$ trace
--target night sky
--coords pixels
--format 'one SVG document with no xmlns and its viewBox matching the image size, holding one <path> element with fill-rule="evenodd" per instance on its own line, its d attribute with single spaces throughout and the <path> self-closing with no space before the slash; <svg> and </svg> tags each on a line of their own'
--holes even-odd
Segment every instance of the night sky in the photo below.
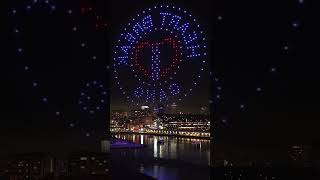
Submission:
<svg viewBox="0 0 320 180">
<path fill-rule="evenodd" d="M 106 87 L 108 77 L 106 72 L 107 58 L 107 39 L 106 31 L 95 28 L 96 18 L 94 13 L 80 13 L 81 8 L 94 7 L 97 13 L 106 21 L 105 3 L 94 4 L 95 2 L 87 3 L 76 1 L 66 3 L 58 2 L 55 6 L 57 14 L 51 15 L 49 9 L 34 11 L 26 18 L 18 10 L 26 8 L 21 2 L 17 3 L 11 2 L 7 9 L 1 11 L 6 22 L 2 33 L 7 40 L 5 45 L 7 54 L 7 58 L 2 67 L 2 81 L 6 85 L 1 94 L 1 104 L 4 123 L 1 127 L 3 135 L 1 138 L 5 152 L 42 151 L 50 152 L 77 151 L 83 149 L 93 149 L 98 147 L 87 144 L 91 141 L 97 145 L 98 137 L 101 137 L 106 125 L 108 99 L 101 94 L 103 91 L 92 91 L 91 88 L 86 87 L 86 83 L 96 81 Z M 92 100 L 86 101 L 84 106 L 78 102 L 82 92 L 89 94 Z M 100 110 L 93 114 L 84 111 L 85 105 L 92 109 L 99 106 Z M 16 16 L 12 16 L 12 10 L 14 6 L 17 10 Z M 67 14 L 69 7 L 73 9 L 73 16 Z M 23 53 L 18 53 L 16 49 L 23 47 Z M 78 27 L 77 32 L 73 31 L 74 26 Z M 20 33 L 14 33 L 16 27 Z M 102 99 L 105 103 L 96 103 Z M 72 144 L 69 142 L 77 142 Z"/>
<path fill-rule="evenodd" d="M 315 60 L 316 48 L 311 42 L 316 42 L 313 15 L 308 1 L 302 2 L 297 0 L 276 2 L 266 1 L 220 1 L 203 1 L 176 1 L 176 5 L 190 10 L 201 22 L 202 26 L 207 28 L 210 45 L 213 73 L 216 78 L 212 92 L 215 111 L 214 115 L 218 121 L 216 134 L 218 142 L 245 144 L 249 146 L 262 145 L 277 145 L 298 143 L 315 145 L 319 142 L 317 105 L 318 106 L 316 85 L 318 81 Z M 43 17 L 25 21 L 30 23 L 25 27 L 26 35 L 23 42 L 27 48 L 24 57 L 18 57 L 16 43 L 12 27 L 17 20 L 10 15 L 11 8 L 22 4 L 8 1 L 5 5 L 1 5 L 1 42 L 2 47 L 1 70 L 1 100 L 0 153 L 31 151 L 47 151 L 60 152 L 78 149 L 97 136 L 85 137 L 86 132 L 101 126 L 105 121 L 106 113 L 97 113 L 93 118 L 81 111 L 77 101 L 83 86 L 87 81 L 96 80 L 106 82 L 108 78 L 105 68 L 113 45 L 104 31 L 96 33 L 95 28 L 90 28 L 91 17 L 83 18 L 81 38 L 70 31 L 69 26 L 70 22 L 64 15 Z M 120 26 L 124 24 L 141 9 L 153 4 L 149 1 L 123 1 L 105 2 L 97 1 L 89 3 L 111 24 L 108 30 L 112 39 Z M 67 3 L 60 1 L 60 7 L 69 6 L 80 9 L 80 3 L 71 1 Z M 89 44 L 83 51 L 80 45 L 83 40 Z M 26 63 L 30 65 L 30 72 L 26 73 L 24 69 Z M 209 84 L 200 84 L 203 90 L 209 89 Z M 121 97 L 113 96 L 114 102 L 121 102 Z M 39 88 L 34 89 L 32 83 L 37 80 Z M 63 118 L 56 116 L 57 111 L 64 114 Z M 199 99 L 200 93 L 188 100 Z M 96 62 L 92 62 L 92 55 L 97 56 Z M 43 103 L 43 97 L 47 97 L 49 102 Z M 76 127 L 69 127 L 72 122 Z"/>
<path fill-rule="evenodd" d="M 203 3 L 196 4 L 183 2 L 184 1 L 166 1 L 142 3 L 141 7 L 135 5 L 138 1 L 113 1 L 112 6 L 112 16 L 111 20 L 112 26 L 110 31 L 114 42 L 120 38 L 120 33 L 123 33 L 122 29 L 125 28 L 128 23 L 132 23 L 132 18 L 137 18 L 137 14 L 141 13 L 143 10 L 147 10 L 149 7 L 160 6 L 162 3 L 168 5 L 175 5 L 181 9 L 186 10 L 193 15 L 193 17 L 200 21 L 195 24 L 199 23 L 204 29 L 204 38 L 210 39 L 212 35 L 212 30 L 213 24 L 209 23 L 214 21 L 211 10 L 211 1 L 202 1 Z M 201 75 L 200 84 L 194 87 L 188 84 L 180 89 L 186 89 L 193 88 L 191 95 L 179 101 L 180 96 L 170 97 L 168 101 L 161 102 L 166 108 L 166 105 L 171 105 L 173 102 L 177 104 L 181 111 L 185 113 L 200 113 L 200 108 L 209 106 L 210 89 L 209 76 L 209 71 L 210 64 L 204 66 L 205 70 Z M 114 90 L 112 94 L 112 109 L 123 109 L 128 110 L 128 107 L 133 108 L 139 108 L 136 104 L 136 100 L 132 103 L 126 103 L 126 97 L 119 91 L 115 81 L 114 80 L 113 88 Z M 194 63 L 188 65 L 188 60 L 184 59 L 181 65 L 183 69 L 178 71 L 177 82 L 192 81 L 189 79 L 189 73 L 195 73 L 203 67 Z M 157 14 L 151 12 L 155 26 L 161 22 L 157 18 Z M 130 73 L 123 75 L 123 79 L 132 76 Z M 183 23 L 187 22 L 187 17 L 182 20 Z M 209 41 L 205 43 L 208 47 L 211 42 Z M 147 37 L 151 38 L 155 36 L 153 34 Z M 145 105 L 154 105 L 151 103 L 145 103 Z M 169 35 L 163 35 L 163 37 L 167 37 Z M 208 55 L 207 57 L 208 61 L 210 58 Z M 115 49 L 113 44 L 112 50 Z M 133 82 L 133 86 L 137 86 Z M 188 52 L 182 52 L 186 54 Z M 135 88 L 129 88 L 133 90 Z M 209 49 L 208 53 L 210 53 Z M 164 55 L 160 55 L 160 57 Z"/>
</svg>

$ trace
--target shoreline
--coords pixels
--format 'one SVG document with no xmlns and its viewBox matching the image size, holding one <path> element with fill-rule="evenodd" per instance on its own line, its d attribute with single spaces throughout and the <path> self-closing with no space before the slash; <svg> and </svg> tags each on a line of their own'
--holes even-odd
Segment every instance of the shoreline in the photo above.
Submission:
<svg viewBox="0 0 320 180">
<path fill-rule="evenodd" d="M 148 133 L 132 132 L 111 132 L 111 135 L 126 134 L 130 134 L 145 135 L 163 136 L 174 137 L 190 138 L 197 139 L 203 139 L 210 140 L 210 137 L 198 136 L 183 135 L 171 134 L 154 133 Z"/>
</svg>

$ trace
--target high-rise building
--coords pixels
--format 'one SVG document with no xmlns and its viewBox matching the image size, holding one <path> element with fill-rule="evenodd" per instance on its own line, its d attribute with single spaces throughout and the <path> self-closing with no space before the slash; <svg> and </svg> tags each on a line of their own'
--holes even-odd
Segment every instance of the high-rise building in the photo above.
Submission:
<svg viewBox="0 0 320 180">
<path fill-rule="evenodd" d="M 172 103 L 170 106 L 170 108 L 169 113 L 172 114 L 177 114 L 178 112 L 178 105 L 176 103 Z"/>
<path fill-rule="evenodd" d="M 110 152 L 110 141 L 104 140 L 102 140 L 101 143 L 101 152 L 106 153 Z"/>
</svg>

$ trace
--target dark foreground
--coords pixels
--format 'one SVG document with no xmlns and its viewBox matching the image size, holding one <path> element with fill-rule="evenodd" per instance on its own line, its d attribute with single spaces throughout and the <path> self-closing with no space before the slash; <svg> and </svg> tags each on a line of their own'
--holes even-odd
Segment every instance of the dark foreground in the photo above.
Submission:
<svg viewBox="0 0 320 180">
<path fill-rule="evenodd" d="M 210 175 L 206 177 L 203 176 L 199 177 L 195 175 L 192 175 L 194 171 L 201 171 L 206 170 L 199 167 L 194 167 L 191 165 L 187 165 L 174 167 L 174 164 L 171 164 L 172 167 L 167 166 L 167 169 L 177 169 L 178 175 L 170 176 L 160 176 L 156 178 L 142 174 L 135 169 L 130 168 L 124 164 L 119 163 L 114 163 L 110 169 L 110 173 L 106 175 L 88 175 L 68 177 L 55 177 L 54 175 L 50 175 L 44 178 L 40 178 L 43 180 L 132 180 L 153 180 L 157 179 L 162 180 L 190 180 L 194 179 L 199 180 L 296 180 L 319 180 L 320 177 L 314 169 L 310 168 L 221 168 L 209 168 Z M 16 178 L 8 176 L 2 176 L 0 179 L 3 180 L 25 180 L 25 178 Z M 36 180 L 34 179 L 27 178 L 31 180 Z"/>
</svg>

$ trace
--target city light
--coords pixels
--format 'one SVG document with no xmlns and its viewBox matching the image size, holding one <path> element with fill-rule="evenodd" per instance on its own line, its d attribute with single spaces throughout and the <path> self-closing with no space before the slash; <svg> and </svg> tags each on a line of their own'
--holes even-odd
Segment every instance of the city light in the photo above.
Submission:
<svg viewBox="0 0 320 180">
<path fill-rule="evenodd" d="M 148 109 L 137 109 L 132 111 L 130 113 L 123 111 L 113 111 L 111 115 L 111 133 L 126 133 L 149 134 L 166 135 L 175 136 L 179 136 L 202 137 L 206 138 L 210 137 L 210 124 L 209 115 L 205 114 L 159 114 L 155 113 Z"/>
</svg>

